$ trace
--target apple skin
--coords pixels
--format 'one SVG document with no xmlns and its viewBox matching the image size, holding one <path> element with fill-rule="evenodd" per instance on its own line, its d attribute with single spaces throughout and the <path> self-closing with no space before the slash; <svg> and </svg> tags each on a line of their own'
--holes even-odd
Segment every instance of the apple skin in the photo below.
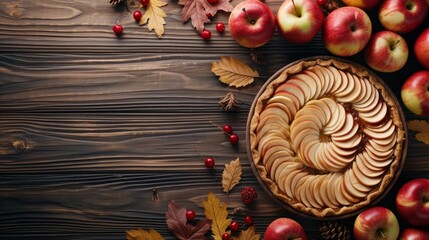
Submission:
<svg viewBox="0 0 429 240">
<path fill-rule="evenodd" d="M 228 21 L 229 29 L 233 39 L 239 44 L 248 48 L 255 48 L 265 45 L 272 37 L 276 27 L 276 18 L 274 14 L 268 6 L 258 0 L 246 0 L 235 6 L 231 13 Z"/>
<path fill-rule="evenodd" d="M 343 3 L 349 6 L 354 6 L 360 8 L 364 10 L 369 10 L 374 8 L 379 4 L 380 0 L 342 0 Z"/>
<path fill-rule="evenodd" d="M 335 10 L 330 13 L 325 20 L 323 30 L 323 42 L 328 51 L 338 56 L 348 57 L 354 55 L 362 50 L 366 46 L 370 39 L 372 32 L 372 24 L 368 15 L 361 9 L 356 7 L 346 6 L 347 7 L 342 7 Z"/>
<path fill-rule="evenodd" d="M 429 226 L 429 179 L 422 178 L 418 178 L 410 181 L 403 185 L 400 189 L 397 195 L 396 200 L 396 207 L 399 215 L 409 223 L 415 226 Z"/>
<path fill-rule="evenodd" d="M 410 32 L 415 29 L 425 20 L 428 10 L 428 0 L 385 0 L 380 7 L 378 16 L 380 21 L 384 28 L 399 33 L 405 33 Z"/>
<path fill-rule="evenodd" d="M 422 31 L 422 32 L 418 37 L 416 40 L 414 47 L 414 52 L 417 59 L 420 63 L 421 65 L 427 69 L 429 69 L 429 27 Z"/>
<path fill-rule="evenodd" d="M 406 63 L 408 58 L 409 52 L 408 46 L 406 40 L 398 34 L 394 32 L 390 31 L 382 31 L 373 35 L 366 48 L 365 53 L 365 59 L 368 65 L 375 70 L 382 72 L 394 72 L 400 70 Z"/>
<path fill-rule="evenodd" d="M 299 223 L 292 219 L 288 218 L 279 218 L 270 223 L 270 224 L 267 228 L 264 235 L 264 240 L 275 240 L 294 239 L 307 240 L 308 238 L 303 228 Z"/>
<path fill-rule="evenodd" d="M 399 224 L 397 219 L 393 212 L 388 209 L 383 207 L 377 206 L 368 209 L 360 213 L 356 218 L 354 225 L 353 231 L 355 240 L 365 240 L 369 239 L 378 240 L 376 239 L 385 240 L 395 240 L 398 238 L 400 229 L 399 228 Z"/>
<path fill-rule="evenodd" d="M 409 76 L 402 86 L 401 91 L 401 97 L 404 104 L 410 111 L 417 115 L 425 116 L 429 116 L 429 70 L 421 70 L 416 72 Z"/>
<path fill-rule="evenodd" d="M 310 42 L 321 29 L 323 24 L 324 18 L 323 12 L 320 7 L 315 1 L 311 0 L 294 0 L 294 4 L 291 0 L 285 0 L 281 5 L 278 10 L 277 15 L 277 26 L 280 33 L 286 40 L 290 42 L 303 44 L 304 43 Z"/>
<path fill-rule="evenodd" d="M 428 240 L 429 238 L 429 232 L 427 231 L 422 230 L 414 228 L 408 228 L 404 230 L 403 230 L 400 235 L 398 239 L 401 240 Z"/>
</svg>

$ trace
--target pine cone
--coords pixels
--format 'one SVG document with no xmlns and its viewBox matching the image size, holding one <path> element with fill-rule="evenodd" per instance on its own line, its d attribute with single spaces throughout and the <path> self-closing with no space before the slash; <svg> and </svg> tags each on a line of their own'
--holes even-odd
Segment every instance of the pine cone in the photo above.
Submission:
<svg viewBox="0 0 429 240">
<path fill-rule="evenodd" d="M 114 6 L 115 6 L 122 2 L 124 0 L 109 0 L 110 4 Z"/>
<path fill-rule="evenodd" d="M 323 222 L 320 227 L 319 230 L 321 233 L 322 238 L 326 240 L 350 240 L 352 239 L 351 235 L 352 236 L 350 231 L 348 227 L 343 224 L 337 222 L 331 221 L 327 221 L 329 222 Z"/>
</svg>

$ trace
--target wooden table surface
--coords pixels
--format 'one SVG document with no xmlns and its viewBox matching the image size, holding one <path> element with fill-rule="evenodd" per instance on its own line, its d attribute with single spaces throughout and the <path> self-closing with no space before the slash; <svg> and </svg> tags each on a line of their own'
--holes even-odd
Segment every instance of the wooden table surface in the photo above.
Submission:
<svg viewBox="0 0 429 240">
<path fill-rule="evenodd" d="M 298 45 L 285 42 L 277 32 L 269 43 L 256 51 L 264 57 L 265 64 L 258 64 L 250 59 L 251 50 L 241 47 L 232 40 L 228 30 L 223 35 L 215 32 L 215 24 L 205 25 L 213 33 L 211 41 L 203 41 L 190 23 L 181 23 L 182 6 L 176 1 L 168 0 L 168 5 L 163 8 L 167 14 L 164 37 L 159 40 L 153 32 L 136 24 L 125 7 L 114 8 L 105 0 L 80 0 L 74 1 L 52 0 L 34 1 L 26 0 L 0 1 L 0 239 L 124 239 L 126 230 L 137 228 L 154 228 L 167 239 L 175 239 L 167 227 L 165 214 L 169 200 L 174 200 L 182 206 L 197 211 L 197 218 L 203 217 L 202 200 L 211 192 L 228 204 L 228 210 L 245 206 L 253 216 L 257 232 L 262 234 L 270 222 L 279 217 L 292 217 L 302 224 L 312 239 L 320 239 L 318 228 L 323 221 L 296 216 L 279 206 L 260 186 L 250 167 L 245 146 L 245 133 L 247 116 L 254 97 L 267 79 L 283 66 L 299 58 L 329 54 L 322 46 L 320 33 L 310 44 Z M 396 185 L 379 204 L 394 209 L 394 199 L 400 185 L 413 178 L 422 177 L 429 178 L 429 146 L 417 141 L 410 131 L 408 154 L 405 165 Z M 210 69 L 211 62 L 218 61 L 221 56 L 232 56 L 243 60 L 263 76 L 247 87 L 236 89 L 220 83 Z M 224 164 L 240 156 L 244 171 L 241 182 L 229 195 L 222 193 L 220 179 Z M 405 68 L 394 74 L 379 74 L 399 97 L 400 87 L 408 75 L 421 68 L 412 54 Z M 241 102 L 241 112 L 229 113 L 219 109 L 218 101 L 229 92 L 233 92 Z M 247 207 L 240 202 L 240 189 L 246 186 L 254 187 L 259 194 L 255 204 Z M 237 147 L 232 147 L 227 138 L 211 121 L 219 125 L 231 124 L 241 139 Z M 216 158 L 216 167 L 213 173 L 204 167 L 201 156 Z M 429 25 L 428 17 L 421 28 L 405 36 L 411 49 L 417 32 Z M 124 34 L 119 38 L 111 31 L 115 22 L 124 25 Z M 276 12 L 282 0 L 266 0 L 267 5 Z M 221 12 L 212 20 L 227 22 L 228 14 Z M 404 108 L 406 119 L 428 119 L 413 115 Z M 363 64 L 362 53 L 347 59 Z M 381 29 L 377 19 L 373 18 L 374 32 Z M 355 219 L 349 218 L 343 221 L 350 227 Z M 242 224 L 243 216 L 231 216 Z M 158 200 L 153 200 L 154 188 L 158 195 Z M 235 6 L 240 0 L 234 0 L 230 3 Z M 401 220 L 401 227 L 407 226 Z"/>
</svg>

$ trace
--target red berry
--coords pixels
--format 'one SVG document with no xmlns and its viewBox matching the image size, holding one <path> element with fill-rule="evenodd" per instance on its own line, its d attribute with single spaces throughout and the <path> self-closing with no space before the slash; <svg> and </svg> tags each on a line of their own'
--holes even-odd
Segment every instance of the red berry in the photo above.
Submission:
<svg viewBox="0 0 429 240">
<path fill-rule="evenodd" d="M 257 196 L 257 194 L 255 190 L 251 187 L 246 187 L 244 188 L 243 188 L 241 193 L 242 197 L 242 201 L 246 204 L 251 204 Z"/>
<path fill-rule="evenodd" d="M 212 14 L 210 13 L 206 13 L 206 15 L 208 18 L 212 18 Z"/>
<path fill-rule="evenodd" d="M 211 158 L 209 157 L 204 159 L 204 163 L 207 168 L 214 168 L 215 164 L 215 162 L 214 158 Z"/>
<path fill-rule="evenodd" d="M 147 6 L 149 4 L 150 0 L 140 0 L 140 2 L 143 6 Z"/>
<path fill-rule="evenodd" d="M 229 139 L 231 143 L 232 144 L 234 145 L 238 143 L 239 139 L 238 135 L 234 133 L 233 133 L 229 135 Z"/>
<path fill-rule="evenodd" d="M 192 210 L 188 210 L 186 213 L 186 218 L 189 222 L 190 221 L 194 220 L 196 215 L 194 211 Z"/>
<path fill-rule="evenodd" d="M 142 17 L 142 13 L 140 11 L 136 10 L 133 14 L 133 19 L 134 17 L 135 21 L 140 21 L 140 20 Z"/>
<path fill-rule="evenodd" d="M 123 27 L 121 25 L 117 24 L 113 26 L 113 30 L 115 34 L 120 35 L 123 31 Z"/>
<path fill-rule="evenodd" d="M 230 229 L 233 231 L 238 231 L 239 229 L 239 223 L 235 221 L 233 222 L 231 222 L 230 225 Z"/>
<path fill-rule="evenodd" d="M 246 225 L 250 225 L 248 226 L 253 225 L 253 220 L 251 216 L 246 216 L 244 220 Z"/>
<path fill-rule="evenodd" d="M 216 29 L 219 33 L 223 33 L 225 30 L 225 24 L 221 22 L 220 22 L 216 24 Z"/>
<path fill-rule="evenodd" d="M 218 3 L 219 0 L 207 0 L 209 3 L 214 4 Z"/>
<path fill-rule="evenodd" d="M 327 4 L 327 0 L 317 0 L 317 3 L 321 6 L 325 6 Z"/>
<path fill-rule="evenodd" d="M 203 30 L 201 34 L 201 37 L 205 40 L 209 40 L 211 37 L 211 32 L 208 30 Z"/>
<path fill-rule="evenodd" d="M 233 129 L 232 131 L 232 126 L 230 125 L 225 125 L 224 124 L 223 129 L 224 132 L 229 134 L 232 133 Z"/>
<path fill-rule="evenodd" d="M 227 233 L 223 233 L 222 236 L 222 240 L 229 240 L 230 239 L 230 235 Z"/>
</svg>

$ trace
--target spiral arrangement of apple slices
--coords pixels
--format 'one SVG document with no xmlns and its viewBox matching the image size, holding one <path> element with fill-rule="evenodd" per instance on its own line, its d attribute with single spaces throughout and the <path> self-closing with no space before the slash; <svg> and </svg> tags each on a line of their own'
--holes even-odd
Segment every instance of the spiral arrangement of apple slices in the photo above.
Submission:
<svg viewBox="0 0 429 240">
<path fill-rule="evenodd" d="M 390 106 L 383 100 L 379 91 L 371 82 L 348 71 L 341 70 L 331 66 L 322 66 L 316 65 L 305 69 L 298 73 L 288 76 L 286 81 L 277 86 L 260 113 L 256 133 L 257 150 L 260 154 L 261 164 L 266 168 L 267 176 L 275 182 L 281 192 L 290 199 L 301 203 L 306 207 L 319 209 L 328 208 L 339 208 L 352 205 L 362 200 L 380 183 L 388 166 L 394 158 L 394 147 L 397 142 L 397 128 L 390 116 Z"/>
</svg>

